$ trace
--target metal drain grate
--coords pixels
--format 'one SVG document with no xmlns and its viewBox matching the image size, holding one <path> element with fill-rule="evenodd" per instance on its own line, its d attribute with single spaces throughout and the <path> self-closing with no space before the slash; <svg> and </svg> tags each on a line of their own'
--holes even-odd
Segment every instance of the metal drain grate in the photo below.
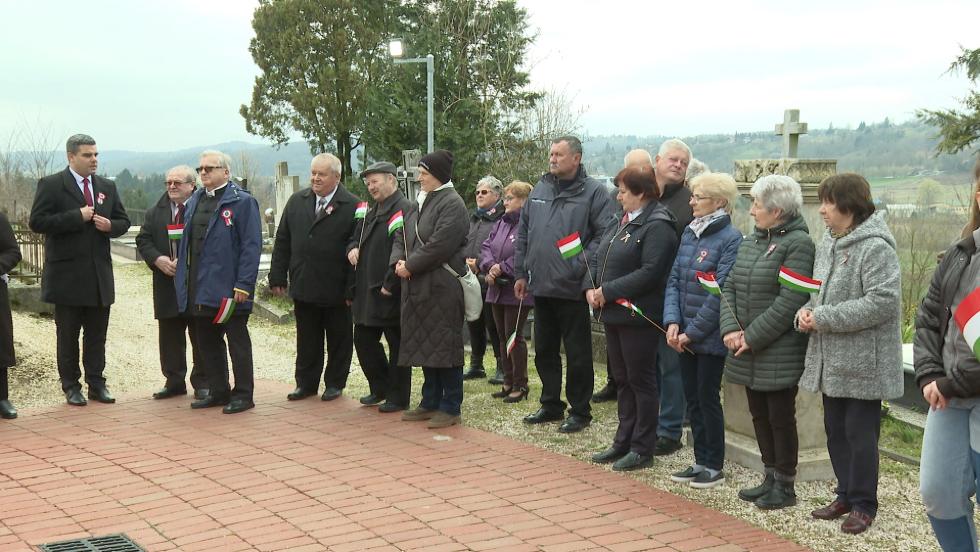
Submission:
<svg viewBox="0 0 980 552">
<path fill-rule="evenodd" d="M 126 536 L 121 534 L 103 536 L 69 540 L 46 544 L 43 544 L 39 547 L 42 552 L 145 552 L 144 549 L 136 544 Z"/>
</svg>

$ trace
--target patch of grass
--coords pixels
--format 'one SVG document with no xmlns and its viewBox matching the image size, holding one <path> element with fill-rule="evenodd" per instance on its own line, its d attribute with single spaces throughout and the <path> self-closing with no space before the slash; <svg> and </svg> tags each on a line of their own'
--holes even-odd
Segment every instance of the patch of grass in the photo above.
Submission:
<svg viewBox="0 0 980 552">
<path fill-rule="evenodd" d="M 881 421 L 880 447 L 917 459 L 921 454 L 921 445 L 924 430 L 885 414 Z"/>
</svg>

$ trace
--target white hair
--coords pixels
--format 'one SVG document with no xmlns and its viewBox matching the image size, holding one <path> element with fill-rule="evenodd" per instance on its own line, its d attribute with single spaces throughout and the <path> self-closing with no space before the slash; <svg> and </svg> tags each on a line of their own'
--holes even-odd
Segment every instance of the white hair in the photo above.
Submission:
<svg viewBox="0 0 980 552">
<path fill-rule="evenodd" d="M 325 162 L 333 172 L 339 176 L 342 172 L 342 165 L 340 159 L 334 155 L 329 153 L 320 153 L 311 159 L 311 167 L 318 162 Z"/>
<path fill-rule="evenodd" d="M 196 184 L 197 177 L 194 169 L 187 165 L 177 165 L 167 170 L 165 175 L 175 174 L 182 175 L 182 178 L 185 183 Z"/>
<path fill-rule="evenodd" d="M 674 150 L 681 150 L 687 153 L 689 161 L 693 156 L 690 147 L 680 139 L 674 138 L 673 139 L 669 139 L 662 143 L 658 151 L 657 155 L 662 157 L 667 153 Z"/>
<path fill-rule="evenodd" d="M 503 186 L 500 180 L 490 174 L 480 179 L 477 184 L 477 188 L 486 187 L 493 193 L 497 195 L 498 197 L 502 195 L 503 190 Z"/>
<path fill-rule="evenodd" d="M 702 174 L 711 172 L 709 167 L 703 162 L 695 158 L 691 158 L 686 173 L 686 180 L 690 182 L 692 180 L 696 177 Z"/>
<path fill-rule="evenodd" d="M 750 195 L 756 200 L 760 202 L 765 209 L 771 212 L 777 209 L 781 211 L 782 220 L 787 220 L 796 216 L 802 209 L 803 201 L 801 187 L 793 178 L 783 175 L 768 175 L 760 178 L 751 186 Z"/>
<path fill-rule="evenodd" d="M 200 158 L 208 157 L 212 156 L 217 157 L 218 161 L 218 167 L 227 169 L 231 171 L 231 166 L 232 160 L 230 156 L 220 151 L 216 150 L 205 150 L 200 154 Z"/>
<path fill-rule="evenodd" d="M 648 150 L 642 149 L 633 149 L 628 152 L 624 157 L 624 167 L 629 166 L 630 164 L 630 159 L 633 155 L 638 156 L 645 158 L 644 159 L 651 167 L 654 163 L 653 159 L 651 155 Z"/>
</svg>

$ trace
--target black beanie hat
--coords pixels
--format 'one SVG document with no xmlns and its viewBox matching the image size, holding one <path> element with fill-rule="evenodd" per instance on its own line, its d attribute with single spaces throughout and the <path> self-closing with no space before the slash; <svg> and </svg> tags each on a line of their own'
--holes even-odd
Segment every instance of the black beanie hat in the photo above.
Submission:
<svg viewBox="0 0 980 552">
<path fill-rule="evenodd" d="M 440 149 L 432 152 L 422 157 L 417 165 L 426 170 L 436 178 L 443 184 L 447 183 L 452 179 L 453 169 L 453 155 L 450 151 Z"/>
</svg>

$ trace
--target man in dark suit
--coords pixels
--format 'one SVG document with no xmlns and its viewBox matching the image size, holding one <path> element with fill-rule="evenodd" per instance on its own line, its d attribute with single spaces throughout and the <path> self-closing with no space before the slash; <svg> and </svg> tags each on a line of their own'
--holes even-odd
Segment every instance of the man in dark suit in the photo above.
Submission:
<svg viewBox="0 0 980 552">
<path fill-rule="evenodd" d="M 45 235 L 45 263 L 42 275 L 42 300 L 54 304 L 57 339 L 57 364 L 62 387 L 69 405 L 82 406 L 88 403 L 81 393 L 78 338 L 84 327 L 81 358 L 88 387 L 88 398 L 105 403 L 116 402 L 108 391 L 103 373 L 105 364 L 105 344 L 110 308 L 114 300 L 114 285 L 109 240 L 122 235 L 129 229 L 130 222 L 115 186 L 110 180 L 95 175 L 98 165 L 98 152 L 94 138 L 76 133 L 66 143 L 68 167 L 62 172 L 39 179 L 29 222 L 31 230 Z"/>
<path fill-rule="evenodd" d="M 297 328 L 296 389 L 287 395 L 288 400 L 299 400 L 318 393 L 321 371 L 326 387 L 321 399 L 325 401 L 337 399 L 346 385 L 353 353 L 351 305 L 353 281 L 353 270 L 347 259 L 347 247 L 354 230 L 356 209 L 359 199 L 340 186 L 341 164 L 338 158 L 327 153 L 315 156 L 311 164 L 311 188 L 300 190 L 291 196 L 282 212 L 274 246 L 269 277 L 271 291 L 279 297 L 288 292 L 293 301 Z M 327 363 L 324 369 L 324 336 L 327 342 Z"/>
<path fill-rule="evenodd" d="M 190 378 L 195 398 L 199 400 L 208 397 L 208 385 L 195 343 L 196 330 L 190 316 L 179 313 L 174 282 L 177 265 L 178 236 L 182 235 L 186 202 L 195 190 L 196 178 L 194 170 L 186 165 L 179 165 L 167 171 L 165 179 L 166 190 L 155 206 L 146 212 L 145 220 L 136 238 L 138 252 L 153 272 L 154 315 L 158 322 L 158 339 L 161 367 L 165 380 L 164 387 L 152 395 L 154 399 L 162 399 L 187 394 L 185 380 L 187 372 L 186 343 L 189 334 L 192 347 L 193 366 Z"/>
<path fill-rule="evenodd" d="M 379 406 L 379 412 L 396 412 L 408 408 L 411 388 L 411 368 L 397 365 L 400 343 L 400 282 L 389 261 L 394 237 L 387 232 L 387 223 L 391 216 L 399 211 L 409 213 L 411 204 L 397 188 L 395 165 L 388 162 L 376 162 L 360 173 L 369 192 L 376 203 L 360 217 L 348 249 L 348 260 L 355 266 L 353 311 L 354 327 L 354 344 L 360 364 L 369 385 L 370 393 L 359 400 L 364 406 L 385 402 Z M 382 335 L 388 345 L 388 357 L 381 343 Z"/>
</svg>

